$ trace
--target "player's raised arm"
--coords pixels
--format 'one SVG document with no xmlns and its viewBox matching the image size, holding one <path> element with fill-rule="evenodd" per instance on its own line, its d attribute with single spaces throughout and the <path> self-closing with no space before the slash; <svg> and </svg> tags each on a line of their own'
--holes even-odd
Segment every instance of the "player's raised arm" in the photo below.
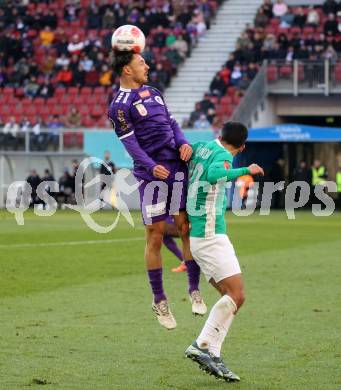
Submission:
<svg viewBox="0 0 341 390">
<path fill-rule="evenodd" d="M 124 145 L 127 151 L 134 161 L 134 163 L 138 164 L 147 168 L 150 173 L 152 173 L 157 164 L 153 159 L 149 157 L 146 153 L 140 146 L 135 136 L 134 132 L 134 128 L 131 121 L 130 116 L 129 109 L 122 105 L 120 108 L 113 108 L 109 110 L 109 118 L 118 137 Z"/>
<path fill-rule="evenodd" d="M 209 184 L 215 184 L 218 180 L 232 181 L 236 179 L 241 176 L 251 173 L 248 167 L 245 167 L 233 169 L 230 162 L 224 159 L 222 159 L 213 162 L 209 167 L 207 177 Z"/>
</svg>

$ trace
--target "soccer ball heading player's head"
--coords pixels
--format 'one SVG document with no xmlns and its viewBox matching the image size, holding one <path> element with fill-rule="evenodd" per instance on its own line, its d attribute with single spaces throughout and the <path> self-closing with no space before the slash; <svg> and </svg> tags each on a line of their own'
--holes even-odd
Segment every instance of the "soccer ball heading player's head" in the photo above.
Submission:
<svg viewBox="0 0 341 390">
<path fill-rule="evenodd" d="M 139 54 L 135 53 L 131 51 L 119 51 L 115 50 L 114 55 L 113 64 L 114 72 L 120 76 L 121 86 L 128 88 L 139 88 L 148 81 L 148 74 L 149 66 L 145 62 L 144 58 Z"/>
<path fill-rule="evenodd" d="M 240 152 L 242 152 L 245 148 L 245 143 L 248 137 L 248 130 L 246 126 L 239 122 L 233 122 L 231 121 L 224 124 L 219 139 L 225 148 L 229 150 L 233 155 L 235 155 Z"/>
</svg>

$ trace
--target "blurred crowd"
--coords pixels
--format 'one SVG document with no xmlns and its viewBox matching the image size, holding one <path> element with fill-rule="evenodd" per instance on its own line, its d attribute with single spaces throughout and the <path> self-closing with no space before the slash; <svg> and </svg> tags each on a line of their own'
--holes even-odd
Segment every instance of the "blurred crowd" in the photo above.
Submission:
<svg viewBox="0 0 341 390">
<path fill-rule="evenodd" d="M 216 0 L 179 1 L 153 0 L 149 1 L 131 0 L 112 2 L 108 0 L 92 1 L 67 0 L 63 1 L 8 1 L 0 3 L 0 86 L 23 87 L 25 96 L 33 98 L 38 97 L 48 98 L 52 96 L 56 87 L 79 86 L 110 86 L 117 81 L 110 65 L 110 51 L 111 35 L 114 29 L 123 24 L 133 24 L 139 26 L 147 37 L 146 57 L 151 67 L 151 82 L 155 84 L 162 90 L 168 85 L 170 79 L 176 72 L 179 65 L 189 54 L 192 47 L 207 29 L 220 1 Z"/>
<path fill-rule="evenodd" d="M 122 0 L 113 2 L 108 0 L 70 0 L 44 1 L 12 0 L 0 2 L 0 122 L 5 128 L 9 144 L 14 142 L 18 129 L 27 128 L 27 122 L 33 129 L 37 124 L 48 127 L 50 122 L 56 122 L 69 127 L 70 123 L 66 118 L 72 105 L 80 113 L 80 126 L 85 127 L 108 128 L 110 125 L 107 119 L 106 108 L 113 94 L 119 86 L 118 76 L 113 72 L 111 64 L 111 37 L 114 29 L 123 24 L 134 24 L 140 27 L 147 37 L 144 55 L 150 68 L 150 79 L 149 84 L 163 91 L 169 84 L 171 79 L 176 73 L 180 64 L 190 55 L 192 49 L 204 35 L 222 0 Z M 72 122 L 79 122 L 76 116 Z"/>
<path fill-rule="evenodd" d="M 245 92 L 256 75 L 260 66 L 265 59 L 269 62 L 276 60 L 280 60 L 289 65 L 296 59 L 316 61 L 328 59 L 333 63 L 338 63 L 341 53 L 341 3 L 333 0 L 326 0 L 322 6 L 314 6 L 304 7 L 300 6 L 292 7 L 288 6 L 284 0 L 265 0 L 256 15 L 253 26 L 248 26 L 237 41 L 234 52 L 230 54 L 226 62 L 212 80 L 208 92 L 201 102 L 196 103 L 194 110 L 184 124 L 185 127 L 204 128 L 211 126 L 216 129 L 220 128 L 223 121 L 230 117 Z"/>
</svg>

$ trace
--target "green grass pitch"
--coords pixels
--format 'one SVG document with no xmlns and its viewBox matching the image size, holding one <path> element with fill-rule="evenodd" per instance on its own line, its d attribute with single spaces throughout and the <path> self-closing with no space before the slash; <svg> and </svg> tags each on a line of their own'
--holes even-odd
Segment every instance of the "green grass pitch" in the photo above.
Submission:
<svg viewBox="0 0 341 390">
<path fill-rule="evenodd" d="M 227 213 L 229 234 L 241 263 L 246 285 L 246 303 L 235 320 L 223 349 L 223 356 L 233 370 L 242 377 L 240 384 L 230 384 L 216 380 L 201 372 L 193 362 L 183 356 L 184 351 L 197 335 L 206 319 L 191 316 L 186 287 L 186 274 L 171 274 L 170 269 L 178 261 L 164 249 L 164 266 L 165 288 L 179 327 L 173 331 L 167 331 L 159 326 L 151 311 L 151 296 L 144 268 L 144 233 L 139 214 L 134 214 L 135 228 L 130 227 L 123 219 L 111 234 L 101 235 L 89 230 L 76 212 L 56 212 L 53 217 L 43 218 L 26 212 L 24 226 L 17 226 L 12 215 L 6 212 L 0 212 L 0 389 L 92 389 L 152 390 L 175 389 L 221 389 L 226 388 L 246 390 L 285 389 L 341 389 L 341 310 L 340 297 L 341 275 L 341 213 L 325 218 L 312 216 L 309 212 L 298 212 L 296 220 L 287 220 L 284 213 L 273 213 L 269 216 L 237 217 Z M 202 290 L 209 308 L 218 299 L 216 292 L 202 278 Z M 103 212 L 96 215 L 96 221 L 108 224 L 113 222 L 114 212 Z"/>
</svg>

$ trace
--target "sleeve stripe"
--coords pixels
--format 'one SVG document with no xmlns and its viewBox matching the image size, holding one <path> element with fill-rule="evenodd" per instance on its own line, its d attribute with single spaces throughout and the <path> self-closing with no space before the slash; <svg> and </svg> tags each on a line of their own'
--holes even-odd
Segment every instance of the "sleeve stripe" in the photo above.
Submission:
<svg viewBox="0 0 341 390">
<path fill-rule="evenodd" d="M 133 134 L 134 134 L 134 131 L 132 131 L 120 137 L 117 137 L 121 140 L 128 137 Z"/>
</svg>

